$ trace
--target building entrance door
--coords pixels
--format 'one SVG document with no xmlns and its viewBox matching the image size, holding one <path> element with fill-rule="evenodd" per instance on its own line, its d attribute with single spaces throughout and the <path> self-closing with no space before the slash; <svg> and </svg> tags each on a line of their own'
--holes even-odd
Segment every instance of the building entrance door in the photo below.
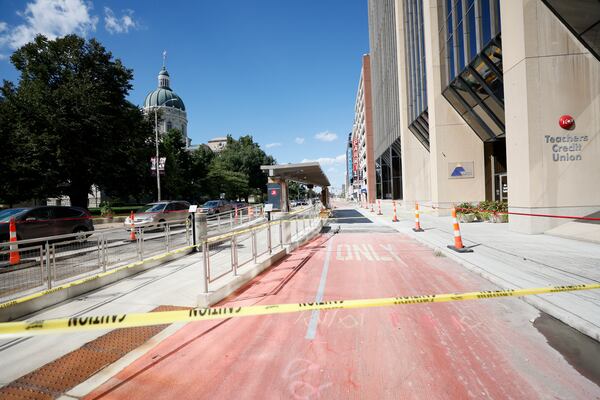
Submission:
<svg viewBox="0 0 600 400">
<path fill-rule="evenodd" d="M 495 182 L 494 188 L 495 186 L 494 200 L 503 201 L 508 201 L 508 182 L 506 173 L 495 174 Z"/>
</svg>

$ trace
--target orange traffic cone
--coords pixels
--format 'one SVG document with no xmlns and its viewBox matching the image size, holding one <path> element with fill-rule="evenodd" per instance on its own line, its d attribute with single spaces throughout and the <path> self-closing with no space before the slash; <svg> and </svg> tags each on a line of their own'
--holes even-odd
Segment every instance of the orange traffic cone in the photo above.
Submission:
<svg viewBox="0 0 600 400">
<path fill-rule="evenodd" d="M 419 214 L 419 207 L 418 203 L 419 202 L 415 203 L 415 228 L 413 228 L 413 231 L 416 232 L 424 232 L 420 225 Z"/>
<path fill-rule="evenodd" d="M 252 206 L 249 206 L 248 211 L 249 217 L 252 218 L 254 214 L 254 211 Z"/>
<path fill-rule="evenodd" d="M 399 221 L 397 217 L 396 208 L 396 203 L 394 199 L 393 202 L 393 215 L 392 222 L 397 222 Z"/>
<path fill-rule="evenodd" d="M 377 215 L 382 215 L 381 206 L 381 202 L 382 201 L 378 200 L 378 211 Z"/>
<path fill-rule="evenodd" d="M 132 241 L 136 241 L 137 239 L 135 232 L 135 228 L 134 221 L 135 215 L 133 211 L 131 211 L 130 218 L 131 225 L 130 236 L 130 240 Z"/>
<path fill-rule="evenodd" d="M 18 246 L 16 243 L 12 244 L 12 242 L 17 242 L 16 225 L 14 217 L 11 217 L 9 224 L 9 234 L 10 236 L 9 241 L 11 242 L 10 246 L 9 263 L 11 265 L 20 264 L 20 254 L 18 250 Z"/>
<path fill-rule="evenodd" d="M 448 245 L 447 247 L 457 252 L 462 253 L 473 252 L 473 250 L 469 248 L 464 247 L 462 241 L 460 230 L 456 215 L 456 210 L 453 206 L 452 210 L 452 214 L 454 234 L 454 239 L 455 245 Z"/>
</svg>

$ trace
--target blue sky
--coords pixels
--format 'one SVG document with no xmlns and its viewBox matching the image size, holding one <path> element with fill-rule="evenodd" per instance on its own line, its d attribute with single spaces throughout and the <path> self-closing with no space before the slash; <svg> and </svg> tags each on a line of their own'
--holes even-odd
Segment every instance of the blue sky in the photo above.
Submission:
<svg viewBox="0 0 600 400">
<path fill-rule="evenodd" d="M 171 76 L 171 88 L 184 99 L 188 115 L 188 134 L 196 145 L 217 136 L 251 134 L 260 145 L 281 163 L 320 160 L 332 183 L 339 188 L 344 180 L 344 143 L 354 118 L 354 106 L 362 55 L 368 51 L 367 0 L 238 0 L 200 1 L 30 0 L 26 1 L 2 0 L 0 4 L 0 79 L 17 80 L 17 74 L 7 58 L 15 48 L 40 32 L 52 37 L 73 32 L 100 40 L 112 53 L 134 71 L 134 88 L 128 98 L 135 104 L 142 104 L 146 94 L 157 86 L 157 74 L 162 65 L 162 51 L 167 50 L 167 67 Z"/>
</svg>

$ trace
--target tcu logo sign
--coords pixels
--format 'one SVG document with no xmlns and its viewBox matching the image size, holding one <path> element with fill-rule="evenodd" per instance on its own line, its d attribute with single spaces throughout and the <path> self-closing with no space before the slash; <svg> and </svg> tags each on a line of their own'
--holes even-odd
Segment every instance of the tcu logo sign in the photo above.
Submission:
<svg viewBox="0 0 600 400">
<path fill-rule="evenodd" d="M 575 122 L 572 116 L 568 115 L 562 115 L 559 119 L 559 123 L 560 127 L 566 130 L 568 130 L 572 129 L 575 123 Z"/>
</svg>

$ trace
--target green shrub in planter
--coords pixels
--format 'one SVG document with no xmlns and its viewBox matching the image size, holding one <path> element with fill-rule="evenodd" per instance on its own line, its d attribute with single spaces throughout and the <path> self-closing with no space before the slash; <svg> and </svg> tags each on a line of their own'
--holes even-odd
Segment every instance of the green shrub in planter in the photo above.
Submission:
<svg viewBox="0 0 600 400">
<path fill-rule="evenodd" d="M 460 222 L 467 223 L 475 222 L 478 218 L 478 213 L 475 209 L 474 205 L 468 202 L 464 202 L 456 205 L 457 212 L 457 216 Z"/>
</svg>

